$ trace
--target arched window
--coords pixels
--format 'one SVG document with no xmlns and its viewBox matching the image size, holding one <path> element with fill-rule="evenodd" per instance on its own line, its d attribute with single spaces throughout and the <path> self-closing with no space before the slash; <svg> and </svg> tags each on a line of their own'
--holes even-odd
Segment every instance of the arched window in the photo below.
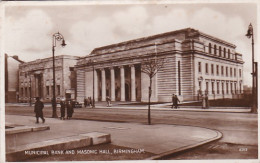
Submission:
<svg viewBox="0 0 260 163">
<path fill-rule="evenodd" d="M 224 58 L 226 58 L 226 48 L 224 48 Z"/>
<path fill-rule="evenodd" d="M 221 58 L 222 53 L 221 46 L 219 46 L 219 55 Z"/>
<path fill-rule="evenodd" d="M 209 54 L 211 54 L 211 43 L 209 43 L 209 48 L 208 46 L 209 50 Z"/>
<path fill-rule="evenodd" d="M 230 60 L 230 49 L 228 49 L 228 57 Z"/>
<path fill-rule="evenodd" d="M 217 52 L 217 47 L 218 46 L 214 45 L 214 53 L 216 56 Z"/>
</svg>

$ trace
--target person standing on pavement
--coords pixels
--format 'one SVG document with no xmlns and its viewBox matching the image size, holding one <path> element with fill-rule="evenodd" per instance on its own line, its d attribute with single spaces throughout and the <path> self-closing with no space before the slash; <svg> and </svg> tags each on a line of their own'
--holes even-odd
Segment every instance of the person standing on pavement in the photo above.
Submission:
<svg viewBox="0 0 260 163">
<path fill-rule="evenodd" d="M 39 116 L 42 120 L 42 123 L 45 123 L 45 120 L 43 116 L 43 111 L 42 111 L 44 107 L 44 105 L 42 101 L 41 102 L 39 97 L 36 97 L 36 103 L 35 101 L 34 111 L 36 115 L 36 123 L 39 123 Z"/>
<path fill-rule="evenodd" d="M 67 109 L 67 119 L 71 119 L 74 111 L 73 109 L 73 105 L 71 101 L 72 100 L 68 100 L 67 103 L 67 107 L 66 105 Z"/>
<path fill-rule="evenodd" d="M 60 119 L 63 120 L 65 119 L 65 108 L 66 106 L 65 99 L 62 99 L 60 103 L 60 107 L 61 105 L 60 109 L 61 115 Z"/>
<path fill-rule="evenodd" d="M 208 109 L 209 107 L 209 103 L 208 96 L 209 95 L 205 94 L 205 99 L 206 107 L 204 107 Z"/>
<path fill-rule="evenodd" d="M 110 103 L 111 101 L 109 96 L 106 97 L 107 107 L 110 107 Z"/>
<path fill-rule="evenodd" d="M 174 99 L 175 101 L 174 100 L 175 108 L 176 110 L 178 107 L 178 103 L 180 102 L 177 96 L 176 94 Z"/>
<path fill-rule="evenodd" d="M 175 105 L 174 103 L 175 99 L 175 94 L 172 94 L 172 110 Z"/>
<path fill-rule="evenodd" d="M 201 96 L 202 100 L 202 109 L 205 109 L 206 107 L 206 99 L 204 95 Z"/>
</svg>

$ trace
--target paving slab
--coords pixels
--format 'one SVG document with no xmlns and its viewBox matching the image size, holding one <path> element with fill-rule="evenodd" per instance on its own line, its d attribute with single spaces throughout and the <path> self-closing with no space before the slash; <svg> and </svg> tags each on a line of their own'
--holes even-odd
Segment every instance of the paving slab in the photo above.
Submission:
<svg viewBox="0 0 260 163">
<path fill-rule="evenodd" d="M 97 143 L 100 139 L 104 139 L 100 133 L 107 133 L 111 135 L 111 143 L 115 145 L 127 147 L 135 149 L 140 149 L 152 153 L 159 156 L 163 156 L 168 153 L 173 151 L 174 152 L 189 148 L 190 145 L 192 147 L 218 139 L 222 137 L 221 133 L 217 131 L 205 128 L 189 126 L 173 125 L 159 124 L 153 125 L 149 125 L 137 123 L 129 123 L 107 122 L 94 121 L 82 120 L 63 120 L 51 118 L 46 118 L 46 125 L 50 125 L 50 130 L 37 132 L 32 132 L 34 133 L 28 135 L 24 134 L 20 136 L 16 143 L 18 146 L 23 145 L 45 141 L 53 139 L 75 136 L 88 133 L 95 133 L 91 136 L 96 135 L 100 136 L 96 141 Z M 6 115 L 6 121 L 13 123 L 19 123 L 25 125 L 34 125 L 35 118 L 30 116 Z"/>
</svg>

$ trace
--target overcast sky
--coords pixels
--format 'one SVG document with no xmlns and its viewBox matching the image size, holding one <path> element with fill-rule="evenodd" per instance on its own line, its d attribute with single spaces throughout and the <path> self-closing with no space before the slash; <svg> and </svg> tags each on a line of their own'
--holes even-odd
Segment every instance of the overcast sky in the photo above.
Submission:
<svg viewBox="0 0 260 163">
<path fill-rule="evenodd" d="M 5 6 L 5 52 L 10 55 L 18 55 L 21 60 L 30 61 L 41 58 L 51 57 L 52 53 L 51 49 L 52 45 L 52 34 L 59 31 L 65 38 L 67 45 L 65 48 L 61 48 L 58 43 L 56 50 L 56 55 L 66 54 L 68 55 L 85 56 L 89 54 L 94 48 L 133 39 L 176 30 L 189 27 L 194 28 L 213 36 L 235 44 L 237 47 L 236 51 L 243 54 L 244 63 L 244 78 L 245 84 L 251 85 L 251 64 L 252 60 L 251 45 L 251 40 L 245 37 L 250 21 L 254 27 L 254 31 L 256 35 L 256 24 L 257 6 L 254 4 L 243 4 L 228 3 L 224 4 L 153 4 L 97 5 L 72 5 L 68 6 L 56 5 L 33 5 Z"/>
</svg>

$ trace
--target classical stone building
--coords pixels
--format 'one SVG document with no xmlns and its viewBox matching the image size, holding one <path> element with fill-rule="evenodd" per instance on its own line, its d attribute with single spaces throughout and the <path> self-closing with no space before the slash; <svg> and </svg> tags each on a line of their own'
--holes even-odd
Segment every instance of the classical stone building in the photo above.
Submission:
<svg viewBox="0 0 260 163">
<path fill-rule="evenodd" d="M 53 95 L 53 60 L 51 56 L 50 58 L 38 59 L 34 61 L 23 63 L 19 65 L 19 102 L 29 102 L 30 98 L 41 97 L 44 102 L 50 102 Z M 76 85 L 74 67 L 79 57 L 64 55 L 59 56 L 55 56 L 55 76 L 56 86 L 55 90 L 57 99 L 64 97 L 75 98 Z"/>
<path fill-rule="evenodd" d="M 96 101 L 106 101 L 106 96 L 110 96 L 112 101 L 148 101 L 148 95 L 149 78 L 145 73 L 141 72 L 142 61 L 150 57 L 155 54 L 159 58 L 165 58 L 164 68 L 154 76 L 152 84 L 152 101 L 171 101 L 171 96 L 173 93 L 178 95 L 179 99 L 184 101 L 197 100 L 199 94 L 208 94 L 209 98 L 213 99 L 224 98 L 231 98 L 240 94 L 243 90 L 243 65 L 242 54 L 237 53 L 235 45 L 191 28 L 179 30 L 170 32 L 119 43 L 94 49 L 89 55 L 80 59 L 75 67 L 77 74 L 77 100 L 82 102 L 85 97 L 89 97 L 94 95 Z"/>
</svg>

